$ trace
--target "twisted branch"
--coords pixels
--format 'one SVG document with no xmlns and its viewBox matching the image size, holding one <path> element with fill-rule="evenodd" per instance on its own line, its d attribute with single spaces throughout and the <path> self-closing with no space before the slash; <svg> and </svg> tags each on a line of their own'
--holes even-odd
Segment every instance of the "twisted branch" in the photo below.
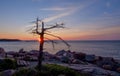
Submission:
<svg viewBox="0 0 120 76">
<path fill-rule="evenodd" d="M 49 35 L 55 37 L 59 39 L 68 46 L 68 50 L 70 47 L 70 45 L 60 37 L 52 34 L 46 33 L 44 34 Z"/>
</svg>

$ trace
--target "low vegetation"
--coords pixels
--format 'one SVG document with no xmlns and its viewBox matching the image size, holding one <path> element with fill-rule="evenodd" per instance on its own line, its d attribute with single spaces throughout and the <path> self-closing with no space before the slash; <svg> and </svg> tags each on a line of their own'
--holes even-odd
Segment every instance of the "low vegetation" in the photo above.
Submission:
<svg viewBox="0 0 120 76">
<path fill-rule="evenodd" d="M 13 75 L 14 76 L 90 76 L 85 74 L 80 74 L 80 73 L 73 70 L 67 67 L 65 67 L 55 64 L 47 64 L 43 65 L 41 70 L 40 72 L 37 65 L 35 68 L 21 68 L 17 69 Z M 0 71 L 2 71 L 10 69 L 16 69 L 17 67 L 16 61 L 15 60 L 7 59 L 2 59 L 4 60 L 0 60 Z M 1 73 L 2 75 L 2 72 Z"/>
<path fill-rule="evenodd" d="M 33 69 L 29 68 L 23 68 L 16 72 L 13 76 L 88 76 L 84 74 L 81 74 L 69 68 L 61 66 L 54 64 L 45 64 L 47 65 L 43 65 L 42 68 L 41 73 L 38 69 L 38 67 L 33 68 L 35 69 L 31 68 Z"/>
</svg>

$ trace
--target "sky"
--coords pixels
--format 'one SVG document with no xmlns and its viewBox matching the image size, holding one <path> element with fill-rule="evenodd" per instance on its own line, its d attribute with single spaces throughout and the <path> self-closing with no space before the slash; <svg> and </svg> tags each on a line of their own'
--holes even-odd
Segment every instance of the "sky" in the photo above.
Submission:
<svg viewBox="0 0 120 76">
<path fill-rule="evenodd" d="M 25 40 L 33 40 L 38 38 L 38 36 L 36 35 L 31 34 L 30 31 L 28 31 L 34 24 L 33 22 L 35 21 L 37 17 L 45 22 L 45 27 L 50 27 L 48 26 L 53 25 L 56 23 L 64 23 L 66 28 L 62 29 L 57 29 L 49 30 L 49 33 L 59 36 L 66 40 L 120 40 L 120 0 L 0 0 L 0 38 L 20 39 Z M 48 36 L 47 35 L 48 38 L 55 39 L 55 38 Z"/>
</svg>

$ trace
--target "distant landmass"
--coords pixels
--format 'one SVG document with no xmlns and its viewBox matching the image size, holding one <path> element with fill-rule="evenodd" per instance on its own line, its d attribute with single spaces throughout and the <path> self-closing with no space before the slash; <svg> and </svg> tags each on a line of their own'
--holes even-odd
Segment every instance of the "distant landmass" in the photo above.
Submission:
<svg viewBox="0 0 120 76">
<path fill-rule="evenodd" d="M 19 41 L 32 42 L 36 42 L 38 40 L 26 40 L 14 39 L 0 39 L 0 42 L 10 42 Z"/>
<path fill-rule="evenodd" d="M 8 41 L 6 42 L 11 41 L 22 41 L 18 39 L 0 39 L 0 41 Z"/>
</svg>

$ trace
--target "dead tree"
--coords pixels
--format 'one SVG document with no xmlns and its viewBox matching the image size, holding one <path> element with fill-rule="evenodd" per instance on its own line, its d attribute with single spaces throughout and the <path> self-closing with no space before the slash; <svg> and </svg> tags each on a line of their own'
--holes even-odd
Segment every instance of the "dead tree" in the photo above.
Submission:
<svg viewBox="0 0 120 76">
<path fill-rule="evenodd" d="M 63 24 L 64 25 L 63 23 L 59 24 L 55 23 L 57 24 L 51 26 L 47 28 L 44 27 L 44 22 L 41 20 L 40 20 L 37 18 L 35 22 L 37 24 L 34 26 L 35 27 L 31 29 L 33 34 L 35 34 L 39 35 L 40 42 L 39 47 L 39 52 L 38 61 L 38 65 L 39 71 L 41 71 L 42 61 L 43 54 L 44 40 L 45 39 L 50 40 L 48 41 L 52 42 L 54 48 L 54 42 L 55 44 L 54 40 L 52 40 L 48 38 L 45 37 L 45 35 L 47 35 L 58 38 L 60 40 L 68 46 L 69 49 L 70 47 L 70 45 L 60 37 L 47 32 L 48 30 L 56 28 L 64 28 Z M 40 24 L 42 25 L 39 25 Z"/>
</svg>

